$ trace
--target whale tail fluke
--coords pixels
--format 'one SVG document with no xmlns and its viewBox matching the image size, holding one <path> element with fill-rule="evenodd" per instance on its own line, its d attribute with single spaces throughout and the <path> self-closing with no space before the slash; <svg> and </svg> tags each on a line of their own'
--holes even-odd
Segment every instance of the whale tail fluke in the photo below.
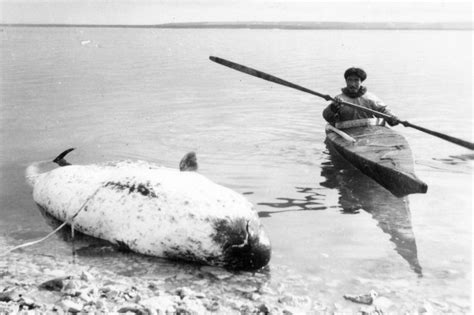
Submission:
<svg viewBox="0 0 474 315">
<path fill-rule="evenodd" d="M 61 166 L 72 165 L 63 158 L 69 153 L 75 149 L 71 148 L 66 150 L 57 156 L 53 161 L 49 160 L 40 161 L 32 163 L 26 168 L 25 175 L 26 180 L 28 184 L 32 187 L 35 185 L 36 181 L 41 174 L 45 171 L 45 168 L 50 170 L 51 165 L 47 166 L 53 162 Z"/>
<path fill-rule="evenodd" d="M 63 158 L 69 153 L 75 149 L 76 148 L 69 148 L 57 156 L 53 161 L 55 163 L 59 165 L 59 166 L 63 166 L 72 165 Z"/>
<path fill-rule="evenodd" d="M 179 164 L 179 167 L 180 171 L 197 171 L 198 168 L 197 159 L 195 152 L 189 152 L 183 157 Z"/>
<path fill-rule="evenodd" d="M 30 165 L 26 168 L 25 174 L 26 182 L 27 182 L 29 186 L 33 187 L 38 177 L 41 173 L 40 170 L 40 166 L 43 164 L 50 162 L 51 161 L 38 161 L 40 162 L 35 162 Z"/>
</svg>

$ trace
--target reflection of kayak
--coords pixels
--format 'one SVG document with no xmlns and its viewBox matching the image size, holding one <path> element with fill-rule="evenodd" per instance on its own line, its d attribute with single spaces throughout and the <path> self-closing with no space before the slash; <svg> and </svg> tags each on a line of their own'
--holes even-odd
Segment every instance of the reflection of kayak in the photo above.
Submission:
<svg viewBox="0 0 474 315">
<path fill-rule="evenodd" d="M 396 197 L 388 191 L 366 176 L 357 176 L 358 170 L 344 168 L 345 163 L 340 160 L 340 156 L 331 155 L 331 163 L 323 165 L 321 175 L 327 179 L 320 185 L 332 189 L 336 188 L 339 192 L 339 203 L 343 213 L 356 213 L 363 210 L 371 214 L 373 219 L 377 222 L 378 227 L 385 233 L 390 235 L 390 240 L 395 246 L 395 250 L 409 265 L 416 274 L 422 276 L 422 268 L 418 260 L 416 241 L 411 222 L 411 215 L 409 205 L 409 201 L 407 197 Z"/>
<path fill-rule="evenodd" d="M 428 186 L 414 175 L 413 159 L 411 150 L 405 138 L 390 128 L 383 126 L 370 125 L 368 126 L 350 127 L 342 131 L 354 139 L 355 142 L 349 141 L 335 131 L 330 127 L 326 128 L 327 142 L 332 153 L 336 152 L 362 172 L 376 181 L 397 196 L 402 196 L 414 193 L 426 193 Z"/>
</svg>

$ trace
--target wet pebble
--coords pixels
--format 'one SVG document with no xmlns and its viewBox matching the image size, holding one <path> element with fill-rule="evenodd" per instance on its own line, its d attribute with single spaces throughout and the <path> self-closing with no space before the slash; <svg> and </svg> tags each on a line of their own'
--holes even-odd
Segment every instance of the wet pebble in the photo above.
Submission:
<svg viewBox="0 0 474 315">
<path fill-rule="evenodd" d="M 186 297 L 195 296 L 195 292 L 190 289 L 186 287 L 181 287 L 175 290 L 175 294 L 181 298 L 182 299 Z"/>
<path fill-rule="evenodd" d="M 208 266 L 203 266 L 205 267 L 201 267 L 201 271 L 212 275 L 213 276 L 218 279 L 221 280 L 227 279 L 233 276 L 233 274 L 227 271 L 222 269 L 223 268 L 219 268 Z"/>
<path fill-rule="evenodd" d="M 207 312 L 207 311 L 203 304 L 201 303 L 197 300 L 189 298 L 186 298 L 180 302 L 176 308 L 177 313 L 188 312 L 192 314 L 203 314 Z"/>
<path fill-rule="evenodd" d="M 376 307 L 374 306 L 364 306 L 360 308 L 358 314 L 363 315 L 380 315 L 384 314 L 384 312 Z"/>
<path fill-rule="evenodd" d="M 312 311 L 316 312 L 317 313 L 325 313 L 328 309 L 328 307 L 322 303 L 320 302 L 314 302 L 313 305 Z"/>
<path fill-rule="evenodd" d="M 73 296 L 77 296 L 81 293 L 80 290 L 81 286 L 82 286 L 81 282 L 75 279 L 72 279 L 65 282 L 62 291 L 64 294 Z"/>
<path fill-rule="evenodd" d="M 97 300 L 95 304 L 97 310 L 102 311 L 108 310 L 108 304 L 105 298 L 100 298 L 102 299 Z"/>
<path fill-rule="evenodd" d="M 201 292 L 197 292 L 196 294 L 195 292 L 195 297 L 199 299 L 207 298 L 206 297 L 206 295 L 205 294 Z"/>
<path fill-rule="evenodd" d="M 251 306 L 246 304 L 242 304 L 241 306 L 240 304 L 239 312 L 242 314 L 251 314 L 252 312 L 252 308 Z"/>
<path fill-rule="evenodd" d="M 180 273 L 175 276 L 175 280 L 180 281 L 185 280 L 189 280 L 193 278 L 194 278 L 194 276 L 190 274 L 184 273 Z"/>
<path fill-rule="evenodd" d="M 125 301 L 125 299 L 124 295 L 128 288 L 128 286 L 121 284 L 109 284 L 99 289 L 99 293 L 102 297 L 106 297 L 108 299 L 118 301 L 118 300 L 123 298 Z"/>
<path fill-rule="evenodd" d="M 153 291 L 158 290 L 162 285 L 162 284 L 155 281 L 152 281 L 148 282 L 147 288 Z"/>
<path fill-rule="evenodd" d="M 257 293 L 251 293 L 248 297 L 249 299 L 253 301 L 257 301 L 261 299 L 261 295 Z"/>
<path fill-rule="evenodd" d="M 256 309 L 258 314 L 262 313 L 263 314 L 269 314 L 269 312 L 270 312 L 268 307 L 264 304 L 261 304 L 256 307 Z"/>
<path fill-rule="evenodd" d="M 310 297 L 303 296 L 299 296 L 291 295 L 287 294 L 278 298 L 279 303 L 291 306 L 302 307 L 308 307 L 311 302 L 309 298 Z"/>
<path fill-rule="evenodd" d="M 389 299 L 385 297 L 381 296 L 378 297 L 373 300 L 373 305 L 378 308 L 383 310 L 387 310 L 395 304 Z"/>
<path fill-rule="evenodd" d="M 94 281 L 94 278 L 91 273 L 90 273 L 86 271 L 82 271 L 80 278 L 80 280 L 82 280 L 86 282 L 90 282 Z"/>
<path fill-rule="evenodd" d="M 60 301 L 55 305 L 59 308 L 65 311 L 65 312 L 76 313 L 81 312 L 83 308 L 83 304 L 77 302 L 72 300 L 66 299 Z"/>
<path fill-rule="evenodd" d="M 424 301 L 422 305 L 418 307 L 418 313 L 421 314 L 429 315 L 434 314 L 434 309 L 430 302 Z"/>
<path fill-rule="evenodd" d="M 207 311 L 213 312 L 217 312 L 220 310 L 221 306 L 218 300 L 214 299 L 210 299 L 212 300 L 204 300 L 203 303 L 204 307 L 208 310 Z"/>
<path fill-rule="evenodd" d="M 263 295 L 276 295 L 276 291 L 271 288 L 270 288 L 268 284 L 263 284 L 258 288 L 257 292 Z"/>
<path fill-rule="evenodd" d="M 280 283 L 279 285 L 278 283 L 277 292 L 277 293 L 281 295 L 282 294 L 285 292 L 286 292 L 286 285 L 284 283 Z"/>
<path fill-rule="evenodd" d="M 31 310 L 32 309 L 40 308 L 41 306 L 34 301 L 34 300 L 30 298 L 25 296 L 24 298 L 23 296 L 16 302 L 19 304 L 20 308 L 25 309 Z"/>
<path fill-rule="evenodd" d="M 60 278 L 55 278 L 44 282 L 39 285 L 39 288 L 51 291 L 62 291 L 70 277 L 58 277 Z"/>
<path fill-rule="evenodd" d="M 78 298 L 82 300 L 82 301 L 86 303 L 90 303 L 93 302 L 95 296 L 90 294 L 91 291 L 87 288 L 80 291 L 79 290 Z"/>
<path fill-rule="evenodd" d="M 4 302 L 0 301 L 0 314 L 16 314 L 19 312 L 20 308 L 18 304 L 11 302 Z"/>
<path fill-rule="evenodd" d="M 357 295 L 351 294 L 347 294 L 343 295 L 344 298 L 353 302 L 358 303 L 364 304 L 371 305 L 375 299 L 378 295 L 378 293 L 373 290 L 371 290 L 366 294 Z"/>
<path fill-rule="evenodd" d="M 203 280 L 198 280 L 193 282 L 195 285 L 200 286 L 204 286 L 208 285 L 209 281 L 206 279 L 201 279 Z"/>
<path fill-rule="evenodd" d="M 4 302 L 17 301 L 20 297 L 21 294 L 19 293 L 18 289 L 17 289 L 13 287 L 7 287 L 2 291 L 4 292 L 0 292 L 0 302 Z"/>
<path fill-rule="evenodd" d="M 237 285 L 232 288 L 240 292 L 249 294 L 250 293 L 256 292 L 258 288 L 251 286 L 249 286 Z"/>
<path fill-rule="evenodd" d="M 119 313 L 132 313 L 140 315 L 143 315 L 148 314 L 146 310 L 141 306 L 136 304 L 129 304 L 127 305 L 123 305 L 116 311 Z"/>
<path fill-rule="evenodd" d="M 148 298 L 141 301 L 140 300 L 140 305 L 152 311 L 167 312 L 167 311 L 174 312 L 176 304 L 180 299 L 178 296 L 153 296 L 155 297 Z"/>
<path fill-rule="evenodd" d="M 227 305 L 232 309 L 235 310 L 240 310 L 241 304 L 239 301 L 231 298 L 230 298 L 226 300 Z"/>
</svg>

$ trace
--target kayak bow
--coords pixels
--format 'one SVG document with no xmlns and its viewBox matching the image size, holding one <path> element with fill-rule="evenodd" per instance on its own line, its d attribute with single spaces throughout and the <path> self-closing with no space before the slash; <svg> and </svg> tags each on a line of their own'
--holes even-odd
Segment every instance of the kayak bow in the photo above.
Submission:
<svg viewBox="0 0 474 315">
<path fill-rule="evenodd" d="M 354 142 L 348 141 L 330 128 L 326 128 L 327 142 L 329 148 L 332 153 L 337 153 L 363 173 L 371 178 L 398 197 L 414 193 L 426 193 L 427 189 L 427 184 L 420 180 L 414 173 L 413 159 L 411 150 L 407 142 L 404 137 L 395 131 L 385 126 L 363 126 L 348 128 L 343 131 L 356 140 Z"/>
</svg>

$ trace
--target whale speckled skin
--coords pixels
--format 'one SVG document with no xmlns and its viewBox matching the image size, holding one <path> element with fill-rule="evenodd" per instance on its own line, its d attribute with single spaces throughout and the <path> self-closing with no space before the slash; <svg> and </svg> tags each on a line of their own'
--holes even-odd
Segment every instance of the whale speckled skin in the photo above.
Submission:
<svg viewBox="0 0 474 315">
<path fill-rule="evenodd" d="M 124 161 L 87 165 L 70 165 L 63 160 L 62 166 L 46 173 L 37 173 L 32 165 L 27 171 L 27 179 L 33 187 L 33 197 L 36 203 L 49 214 L 61 221 L 69 220 L 82 208 L 74 219 L 74 227 L 82 233 L 103 239 L 142 254 L 214 265 L 234 269 L 254 270 L 265 266 L 270 260 L 271 246 L 253 206 L 244 196 L 211 181 L 199 173 L 168 168 L 144 161 Z"/>
</svg>

